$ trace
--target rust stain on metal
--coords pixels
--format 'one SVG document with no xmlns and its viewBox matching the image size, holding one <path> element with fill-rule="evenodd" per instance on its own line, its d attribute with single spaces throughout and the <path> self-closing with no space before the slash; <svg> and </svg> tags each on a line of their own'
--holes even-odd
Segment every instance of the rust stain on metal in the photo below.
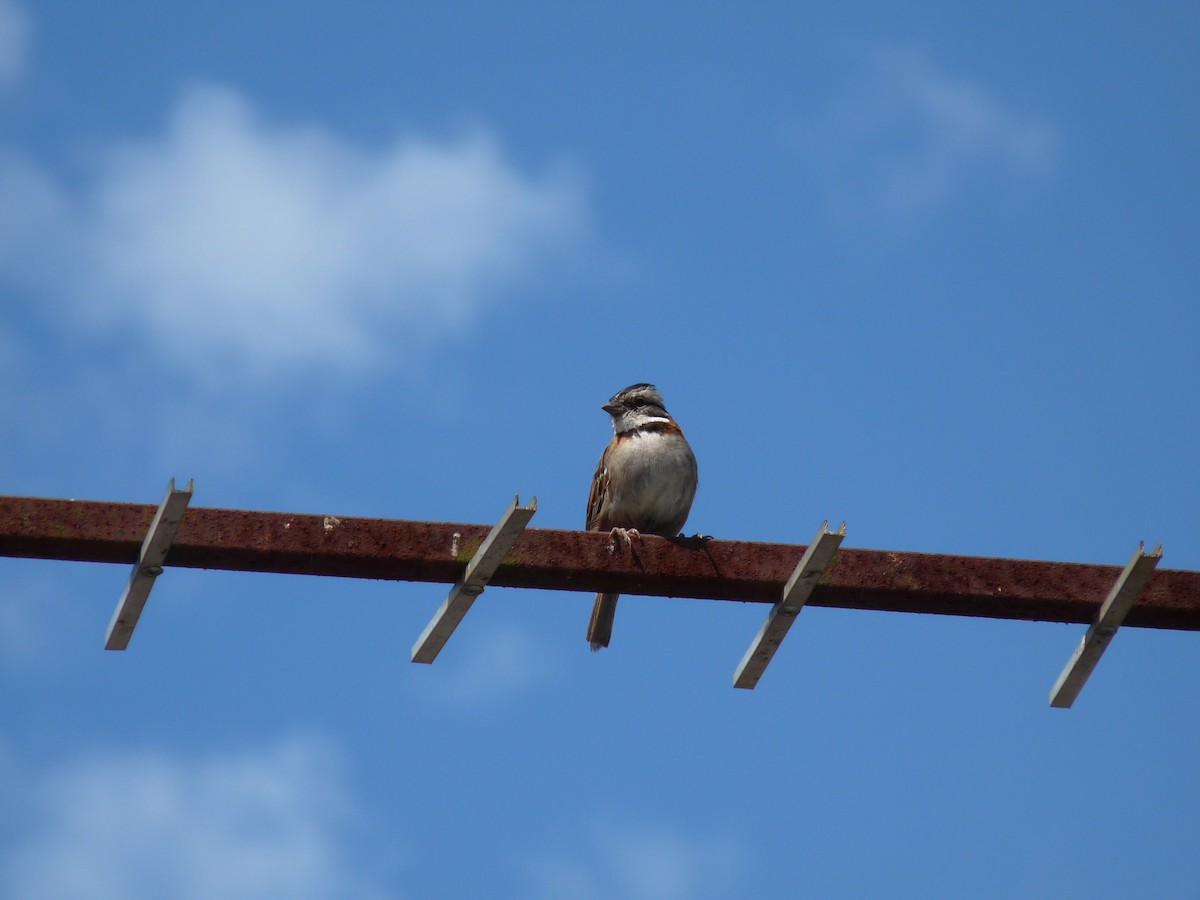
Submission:
<svg viewBox="0 0 1200 900">
<path fill-rule="evenodd" d="M 465 567 L 475 555 L 486 537 L 486 533 L 463 541 L 461 535 L 456 532 L 453 542 L 454 550 L 452 555 L 455 561 L 461 564 Z M 505 563 L 509 562 L 506 558 Z"/>
<path fill-rule="evenodd" d="M 166 560 L 168 565 L 246 571 L 454 583 L 491 526 L 194 507 L 189 508 Z M 1090 622 L 1122 567 L 843 548 L 809 600 L 809 605 L 1079 623 Z M 502 586 L 762 602 L 773 602 L 806 548 L 802 545 L 644 536 L 633 552 L 614 552 L 607 533 L 526 528 L 490 583 Z M 156 507 L 152 505 L 0 496 L 0 555 L 133 564 Z M 1154 573 L 1125 622 L 1129 625 L 1200 631 L 1200 572 L 1160 569 Z"/>
</svg>

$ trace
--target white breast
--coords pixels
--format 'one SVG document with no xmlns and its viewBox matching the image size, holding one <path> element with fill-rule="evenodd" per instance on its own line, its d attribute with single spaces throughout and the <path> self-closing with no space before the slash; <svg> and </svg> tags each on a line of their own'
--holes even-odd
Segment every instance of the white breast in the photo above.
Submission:
<svg viewBox="0 0 1200 900">
<path fill-rule="evenodd" d="M 696 465 L 694 457 L 685 439 L 678 433 L 636 432 L 620 443 L 609 459 L 609 499 L 606 505 L 607 518 L 612 526 L 636 529 L 647 533 L 676 536 L 686 521 L 696 488 Z"/>
</svg>

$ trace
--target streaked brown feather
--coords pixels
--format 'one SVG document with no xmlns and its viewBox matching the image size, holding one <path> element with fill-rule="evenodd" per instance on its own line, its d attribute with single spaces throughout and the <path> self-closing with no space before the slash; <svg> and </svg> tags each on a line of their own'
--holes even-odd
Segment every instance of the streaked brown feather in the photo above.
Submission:
<svg viewBox="0 0 1200 900">
<path fill-rule="evenodd" d="M 604 500 L 608 493 L 609 485 L 609 475 L 607 461 L 613 444 L 611 441 L 602 454 L 595 471 L 589 495 L 587 507 L 586 530 L 608 530 L 608 526 L 602 524 L 601 515 L 603 510 Z"/>
</svg>

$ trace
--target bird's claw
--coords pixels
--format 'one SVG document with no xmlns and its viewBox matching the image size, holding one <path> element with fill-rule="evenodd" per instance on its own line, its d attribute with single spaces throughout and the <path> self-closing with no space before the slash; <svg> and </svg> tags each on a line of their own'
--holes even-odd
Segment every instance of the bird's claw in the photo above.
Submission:
<svg viewBox="0 0 1200 900">
<path fill-rule="evenodd" d="M 633 539 L 640 539 L 640 534 L 637 529 L 628 529 L 617 527 L 613 527 L 610 533 L 610 553 L 616 553 L 618 539 L 623 543 L 628 551 L 632 552 Z"/>
</svg>

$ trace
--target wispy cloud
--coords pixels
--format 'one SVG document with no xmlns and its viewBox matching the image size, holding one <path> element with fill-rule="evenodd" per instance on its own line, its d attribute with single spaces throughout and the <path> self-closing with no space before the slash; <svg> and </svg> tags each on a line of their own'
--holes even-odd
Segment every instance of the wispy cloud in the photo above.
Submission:
<svg viewBox="0 0 1200 900">
<path fill-rule="evenodd" d="M 0 0 L 0 89 L 10 87 L 21 79 L 25 71 L 31 31 L 30 19 L 22 8 L 12 0 Z"/>
<path fill-rule="evenodd" d="M 746 893 L 734 889 L 743 854 L 736 843 L 730 838 L 697 836 L 676 828 L 617 825 L 595 826 L 589 840 L 582 842 L 594 852 L 591 857 L 549 854 L 533 862 L 529 869 L 533 895 L 564 900 L 604 900 L 608 898 L 629 898 L 633 900 L 674 900 L 678 898 L 726 897 Z"/>
<path fill-rule="evenodd" d="M 64 597 L 61 584 L 43 571 L 35 578 L 23 574 L 25 560 L 13 561 L 6 560 L 0 567 L 0 581 L 3 585 L 0 595 L 0 671 L 21 672 L 47 665 L 60 657 L 57 651 L 63 641 L 63 631 L 70 629 L 79 618 Z"/>
<path fill-rule="evenodd" d="M 165 358 L 195 374 L 234 379 L 316 364 L 351 369 L 402 356 L 417 343 L 461 328 L 516 287 L 543 277 L 578 248 L 590 228 L 581 180 L 566 166 L 529 176 L 504 157 L 495 137 L 483 127 L 443 141 L 408 135 L 383 148 L 368 148 L 317 124 L 282 124 L 271 121 L 234 89 L 200 84 L 183 93 L 161 134 L 99 147 L 97 166 L 78 187 L 11 149 L 0 156 L 0 272 L 60 296 L 77 326 L 117 335 L 124 329 L 149 337 Z"/>
<path fill-rule="evenodd" d="M 17 844 L 0 851 L 0 884 L 8 897 L 172 898 L 305 898 L 381 896 L 363 878 L 347 855 L 344 831 L 354 806 L 340 773 L 340 754 L 324 740 L 292 738 L 260 751 L 186 760 L 155 752 L 121 753 L 77 760 L 34 780 L 30 797 L 8 787 L 7 813 L 27 813 L 32 827 L 23 829 Z M 9 755 L 4 774 L 10 782 L 15 767 Z"/>
<path fill-rule="evenodd" d="M 865 73 L 836 96 L 831 110 L 807 123 L 800 137 L 815 176 L 838 217 L 854 221 L 875 221 L 902 226 L 924 221 L 929 215 L 960 200 L 972 187 L 989 178 L 1020 179 L 1047 173 L 1053 166 L 1059 138 L 1050 123 L 1011 110 L 986 87 L 938 70 L 923 53 L 908 47 L 887 47 L 870 54 Z"/>
<path fill-rule="evenodd" d="M 516 695 L 534 684 L 546 664 L 526 632 L 518 628 L 505 625 L 486 631 L 475 630 L 459 635 L 429 673 L 429 683 L 424 687 L 431 699 L 470 711 L 493 706 Z"/>
</svg>

